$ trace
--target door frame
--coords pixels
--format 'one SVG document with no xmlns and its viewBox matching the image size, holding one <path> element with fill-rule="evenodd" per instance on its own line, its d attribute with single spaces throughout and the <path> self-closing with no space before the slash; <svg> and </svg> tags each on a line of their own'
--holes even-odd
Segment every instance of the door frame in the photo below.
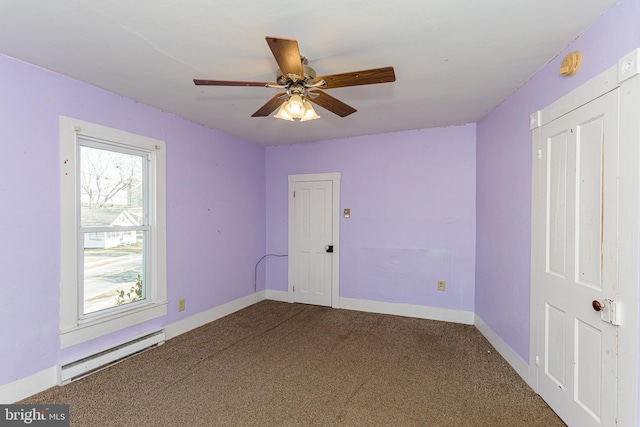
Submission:
<svg viewBox="0 0 640 427">
<path fill-rule="evenodd" d="M 530 118 L 530 128 L 532 132 L 532 180 L 531 267 L 539 254 L 534 253 L 534 234 L 544 220 L 533 207 L 541 200 L 541 182 L 534 182 L 534 172 L 541 144 L 541 130 L 542 126 L 606 93 L 616 89 L 620 91 L 619 106 L 619 136 L 618 239 L 618 299 L 622 305 L 622 324 L 618 326 L 617 391 L 617 418 L 619 426 L 638 425 L 638 375 L 639 355 L 638 340 L 639 322 L 638 291 L 640 237 L 638 224 L 640 217 L 639 199 L 640 183 L 640 127 L 637 122 L 640 112 L 640 57 L 640 49 L 636 49 L 618 61 L 618 63 L 543 109 L 532 114 Z M 540 320 L 539 295 L 533 281 L 533 268 L 531 268 L 530 285 L 530 332 L 529 385 L 538 393 L 539 357 L 539 340 L 543 335 L 538 328 Z"/>
<path fill-rule="evenodd" d="M 288 253 L 293 255 L 295 230 L 294 223 L 294 196 L 293 198 L 294 184 L 297 182 L 332 181 L 332 233 L 333 251 L 332 274 L 331 307 L 336 308 L 340 307 L 339 301 L 340 291 L 339 281 L 340 233 L 340 190 L 341 172 L 334 172 L 332 173 L 298 174 L 288 176 Z M 288 257 L 288 302 L 293 303 L 295 300 L 293 289 L 294 266 L 292 261 L 293 257 Z"/>
</svg>

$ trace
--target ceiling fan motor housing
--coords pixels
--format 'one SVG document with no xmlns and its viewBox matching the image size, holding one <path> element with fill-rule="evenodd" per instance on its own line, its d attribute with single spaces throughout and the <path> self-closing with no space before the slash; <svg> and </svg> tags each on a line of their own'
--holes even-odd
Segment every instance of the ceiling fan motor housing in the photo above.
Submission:
<svg viewBox="0 0 640 427">
<path fill-rule="evenodd" d="M 302 66 L 304 74 L 303 78 L 298 79 L 298 81 L 303 82 L 309 82 L 316 78 L 317 75 L 314 69 L 307 65 L 303 63 Z M 293 80 L 289 76 L 285 76 L 280 69 L 278 69 L 276 75 L 277 76 L 276 81 L 279 85 L 287 86 Z"/>
</svg>

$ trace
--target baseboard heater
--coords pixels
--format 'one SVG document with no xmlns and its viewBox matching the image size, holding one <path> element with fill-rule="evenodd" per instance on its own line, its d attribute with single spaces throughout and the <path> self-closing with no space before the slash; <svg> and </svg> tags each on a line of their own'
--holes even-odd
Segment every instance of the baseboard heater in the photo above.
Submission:
<svg viewBox="0 0 640 427">
<path fill-rule="evenodd" d="M 162 329 L 114 347 L 61 366 L 59 369 L 59 384 L 63 385 L 115 364 L 127 358 L 139 353 L 160 345 L 164 343 L 165 339 L 165 331 Z"/>
</svg>

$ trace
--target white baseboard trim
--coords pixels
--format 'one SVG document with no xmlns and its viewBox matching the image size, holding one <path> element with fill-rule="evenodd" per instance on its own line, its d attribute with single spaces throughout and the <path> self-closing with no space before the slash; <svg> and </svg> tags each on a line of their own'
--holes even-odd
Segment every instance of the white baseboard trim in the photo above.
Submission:
<svg viewBox="0 0 640 427">
<path fill-rule="evenodd" d="M 266 290 L 266 299 L 268 300 L 272 300 L 282 302 L 288 302 L 288 293 L 289 292 L 285 291 Z"/>
<path fill-rule="evenodd" d="M 529 365 L 512 349 L 476 314 L 474 323 L 476 327 L 489 342 L 519 375 L 529 384 Z"/>
<path fill-rule="evenodd" d="M 20 379 L 4 385 L 0 386 L 0 404 L 11 404 L 28 397 L 48 389 L 57 385 L 57 366 L 52 367 L 44 370 L 25 378 Z"/>
<path fill-rule="evenodd" d="M 340 297 L 340 308 L 343 309 L 395 315 L 442 321 L 472 325 L 474 322 L 474 313 L 470 311 L 456 310 L 425 306 L 409 304 L 384 302 L 368 300 L 355 299 Z"/>
<path fill-rule="evenodd" d="M 205 311 L 171 324 L 165 326 L 166 339 L 168 340 L 191 330 L 207 324 L 259 302 L 265 299 L 265 291 L 261 291 L 256 293 L 237 299 Z"/>
</svg>

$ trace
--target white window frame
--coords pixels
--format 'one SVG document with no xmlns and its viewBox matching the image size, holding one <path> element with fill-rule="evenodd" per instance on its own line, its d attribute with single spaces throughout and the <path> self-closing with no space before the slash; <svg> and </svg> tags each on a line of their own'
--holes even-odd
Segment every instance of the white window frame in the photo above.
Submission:
<svg viewBox="0 0 640 427">
<path fill-rule="evenodd" d="M 163 316 L 167 314 L 166 258 L 166 145 L 164 141 L 135 134 L 60 115 L 60 151 L 61 169 L 60 174 L 61 196 L 61 270 L 60 293 L 60 316 L 59 335 L 61 348 L 72 346 L 105 335 Z M 144 301 L 136 304 L 128 304 L 116 310 L 109 310 L 89 316 L 83 316 L 79 296 L 81 260 L 78 255 L 79 235 L 78 147 L 78 136 L 85 138 L 104 141 L 117 146 L 128 147 L 149 152 L 149 207 L 150 243 L 146 261 L 149 265 L 146 281 L 146 297 Z"/>
</svg>

